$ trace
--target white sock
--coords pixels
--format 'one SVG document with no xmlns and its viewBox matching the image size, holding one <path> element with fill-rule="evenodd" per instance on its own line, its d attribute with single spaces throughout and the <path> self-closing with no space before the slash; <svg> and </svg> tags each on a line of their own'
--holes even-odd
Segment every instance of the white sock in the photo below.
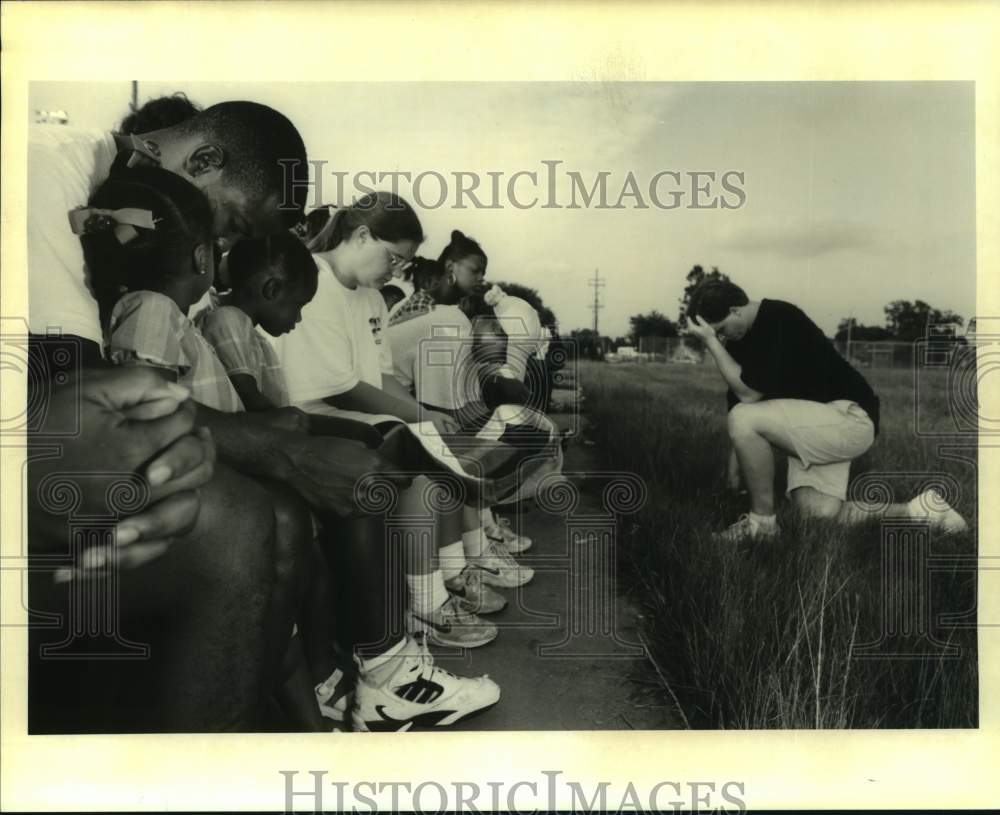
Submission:
<svg viewBox="0 0 1000 815">
<path fill-rule="evenodd" d="M 482 511 L 480 515 L 483 527 L 496 526 L 497 522 L 492 512 L 491 508 L 487 506 Z"/>
<path fill-rule="evenodd" d="M 486 535 L 483 527 L 478 528 L 463 533 L 462 538 L 465 554 L 467 558 L 476 558 L 482 556 L 484 553 L 487 541 Z"/>
<path fill-rule="evenodd" d="M 449 598 L 441 570 L 439 569 L 428 574 L 420 575 L 406 575 L 406 579 L 410 592 L 410 607 L 415 613 L 424 615 L 429 614 L 441 606 Z"/>
<path fill-rule="evenodd" d="M 925 520 L 936 511 L 933 495 L 929 500 L 925 499 L 926 491 L 913 497 L 906 505 L 909 517 L 921 520 Z"/>
<path fill-rule="evenodd" d="M 776 514 L 766 515 L 761 515 L 751 511 L 749 514 L 750 519 L 759 525 L 769 528 L 776 526 Z"/>
<path fill-rule="evenodd" d="M 359 659 L 359 670 L 363 673 L 367 673 L 379 667 L 387 662 L 391 658 L 399 654 L 406 644 L 406 637 L 399 640 L 396 644 L 392 646 L 387 650 L 369 659 Z"/>
<path fill-rule="evenodd" d="M 462 539 L 439 548 L 438 557 L 440 565 L 440 570 L 444 580 L 447 580 L 459 574 L 466 565 L 465 553 Z"/>
</svg>

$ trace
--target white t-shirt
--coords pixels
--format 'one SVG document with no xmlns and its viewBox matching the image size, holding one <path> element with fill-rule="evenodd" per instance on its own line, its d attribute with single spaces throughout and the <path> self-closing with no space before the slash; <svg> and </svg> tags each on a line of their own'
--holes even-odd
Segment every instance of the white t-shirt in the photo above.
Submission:
<svg viewBox="0 0 1000 815">
<path fill-rule="evenodd" d="M 522 299 L 506 294 L 499 286 L 494 286 L 487 294 L 485 298 L 486 303 L 492 306 L 495 314 L 508 339 L 506 368 L 519 380 L 524 381 L 529 357 L 538 355 L 543 343 L 543 331 L 538 314 L 532 306 Z"/>
<path fill-rule="evenodd" d="M 377 388 L 382 389 L 382 374 L 393 374 L 393 363 L 389 343 L 384 334 L 388 322 L 385 302 L 377 290 L 360 286 L 351 290 L 339 282 L 329 265 L 322 257 L 313 255 L 319 272 L 316 296 L 303 308 L 301 322 L 290 332 L 275 340 L 274 344 L 284 372 L 291 404 L 297 404 L 347 392 L 363 381 Z"/>
<path fill-rule="evenodd" d="M 472 345 L 472 325 L 464 313 L 456 306 L 439 306 L 424 314 L 409 318 L 390 327 L 388 331 L 394 365 L 394 375 L 405 387 L 413 391 L 418 401 L 431 406 L 453 410 L 460 408 L 470 402 L 481 400 L 476 364 L 471 355 Z"/>
<path fill-rule="evenodd" d="M 29 298 L 29 330 L 37 335 L 58 331 L 103 344 L 98 305 L 88 286 L 83 253 L 78 236 L 71 231 L 68 216 L 70 210 L 86 204 L 89 197 L 108 176 L 117 153 L 114 137 L 108 132 L 83 130 L 57 125 L 33 125 L 29 127 L 27 219 Z"/>
</svg>

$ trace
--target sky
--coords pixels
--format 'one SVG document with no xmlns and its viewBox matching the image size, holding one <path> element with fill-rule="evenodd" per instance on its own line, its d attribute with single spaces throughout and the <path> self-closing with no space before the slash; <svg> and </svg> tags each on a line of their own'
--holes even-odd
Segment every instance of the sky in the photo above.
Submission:
<svg viewBox="0 0 1000 815">
<path fill-rule="evenodd" d="M 398 191 L 417 207 L 427 238 L 419 253 L 436 257 L 456 227 L 479 240 L 489 256 L 487 277 L 533 286 L 556 314 L 562 331 L 592 325 L 593 290 L 587 283 L 597 269 L 603 281 L 600 331 L 613 337 L 627 334 L 629 315 L 656 309 L 675 320 L 687 272 L 696 264 L 719 267 L 754 298 L 767 297 L 794 301 L 831 336 L 839 320 L 851 315 L 864 324 L 883 324 L 883 305 L 895 299 L 920 300 L 969 318 L 975 311 L 975 207 L 974 92 L 972 83 L 943 82 L 819 83 L 398 83 L 206 83 L 141 81 L 139 101 L 180 90 L 202 106 L 229 99 L 249 99 L 272 105 L 287 115 L 302 133 L 310 159 L 322 161 L 322 195 L 335 203 L 338 171 L 346 197 L 360 172 L 426 174 L 417 188 L 400 177 Z M 72 126 L 112 129 L 128 108 L 131 83 L 32 83 L 31 108 L 66 110 Z M 588 189 L 605 173 L 608 207 L 568 206 L 575 190 L 569 173 L 576 173 Z M 480 208 L 457 194 L 454 173 L 476 173 L 480 202 L 492 204 L 492 185 L 499 179 L 497 208 Z M 649 191 L 651 180 L 666 172 L 655 187 L 664 209 L 655 206 Z M 538 183 L 523 175 L 508 186 L 515 172 L 537 172 Z M 440 206 L 442 187 L 433 172 L 444 177 L 448 194 Z M 391 179 L 377 185 L 366 175 L 361 183 L 390 189 Z M 692 208 L 716 200 L 717 208 Z"/>
</svg>

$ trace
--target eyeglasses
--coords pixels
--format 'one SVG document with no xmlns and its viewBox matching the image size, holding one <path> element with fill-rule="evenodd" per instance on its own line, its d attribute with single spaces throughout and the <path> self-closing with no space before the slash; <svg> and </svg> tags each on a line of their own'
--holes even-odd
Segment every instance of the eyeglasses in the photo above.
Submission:
<svg viewBox="0 0 1000 815">
<path fill-rule="evenodd" d="M 388 242 L 378 239 L 383 246 L 389 258 L 389 267 L 395 271 L 401 271 L 406 269 L 413 261 L 408 259 L 389 248 Z"/>
</svg>

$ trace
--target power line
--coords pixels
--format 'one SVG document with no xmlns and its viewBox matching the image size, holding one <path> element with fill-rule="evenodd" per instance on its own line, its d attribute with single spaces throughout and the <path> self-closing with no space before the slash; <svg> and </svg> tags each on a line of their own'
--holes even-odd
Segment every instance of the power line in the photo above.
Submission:
<svg viewBox="0 0 1000 815">
<path fill-rule="evenodd" d="M 594 297 L 593 304 L 589 307 L 593 312 L 593 330 L 595 335 L 599 336 L 598 325 L 599 325 L 598 314 L 600 309 L 605 307 L 600 301 L 600 289 L 606 285 L 605 281 L 599 277 L 599 270 L 595 269 L 594 278 L 588 281 L 588 285 L 592 286 L 594 290 Z"/>
</svg>

